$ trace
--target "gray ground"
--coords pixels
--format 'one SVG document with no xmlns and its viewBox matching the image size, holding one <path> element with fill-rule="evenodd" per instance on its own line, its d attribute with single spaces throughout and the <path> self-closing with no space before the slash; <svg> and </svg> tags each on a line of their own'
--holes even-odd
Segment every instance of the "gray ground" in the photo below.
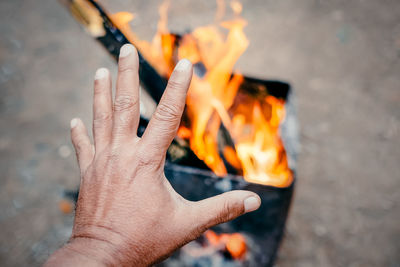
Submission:
<svg viewBox="0 0 400 267">
<path fill-rule="evenodd" d="M 276 78 L 290 81 L 296 90 L 301 131 L 301 155 L 299 160 L 297 190 L 290 216 L 287 235 L 279 254 L 278 266 L 400 266 L 400 108 L 400 4 L 399 0 L 385 1 L 346 1 L 246 0 L 244 4 L 244 16 L 249 22 L 246 32 L 251 42 L 249 49 L 236 65 L 244 73 L 263 78 Z M 78 172 L 69 138 L 69 119 L 79 115 L 89 125 L 91 116 L 91 85 L 96 67 L 105 66 L 115 71 L 115 65 L 102 48 L 84 33 L 57 1 L 47 0 L 34 1 L 4 0 L 0 2 L 0 173 L 0 266 L 38 265 L 69 237 L 73 216 L 61 213 L 58 206 L 64 189 L 75 189 L 78 184 Z M 215 1 L 180 1 L 170 12 L 171 28 L 179 31 L 212 20 Z M 126 10 L 136 12 L 137 18 L 133 24 L 139 35 L 149 39 L 156 26 L 158 1 L 109 1 L 104 2 L 114 11 Z"/>
</svg>

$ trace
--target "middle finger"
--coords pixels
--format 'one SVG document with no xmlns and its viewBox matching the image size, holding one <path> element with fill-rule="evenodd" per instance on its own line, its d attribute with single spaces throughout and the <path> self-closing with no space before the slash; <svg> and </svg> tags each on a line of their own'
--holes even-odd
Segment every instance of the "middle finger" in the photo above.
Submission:
<svg viewBox="0 0 400 267">
<path fill-rule="evenodd" d="M 121 140 L 131 139 L 135 137 L 140 115 L 139 95 L 138 58 L 137 52 L 134 46 L 130 44 L 127 44 L 121 47 L 119 58 L 117 83 L 116 88 L 116 92 L 114 104 L 113 140 L 117 142 Z"/>
</svg>

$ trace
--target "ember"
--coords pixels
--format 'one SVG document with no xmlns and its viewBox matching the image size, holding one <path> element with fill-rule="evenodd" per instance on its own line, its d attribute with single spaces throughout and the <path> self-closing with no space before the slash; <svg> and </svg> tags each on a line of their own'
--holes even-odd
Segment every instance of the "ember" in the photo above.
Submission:
<svg viewBox="0 0 400 267">
<path fill-rule="evenodd" d="M 212 245 L 216 247 L 221 247 L 221 246 L 228 251 L 231 256 L 235 259 L 240 259 L 245 255 L 246 251 L 246 241 L 242 234 L 236 233 L 230 234 L 224 233 L 219 235 L 214 232 L 215 231 L 209 230 L 204 233 L 204 234 L 208 241 L 210 245 Z"/>
</svg>

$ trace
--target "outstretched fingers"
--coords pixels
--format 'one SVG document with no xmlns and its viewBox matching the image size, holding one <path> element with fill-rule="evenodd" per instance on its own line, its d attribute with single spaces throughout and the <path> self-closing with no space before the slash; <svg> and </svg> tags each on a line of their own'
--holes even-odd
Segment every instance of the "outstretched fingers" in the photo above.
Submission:
<svg viewBox="0 0 400 267">
<path fill-rule="evenodd" d="M 146 153 L 148 157 L 157 158 L 163 158 L 176 133 L 179 126 L 182 114 L 184 109 L 187 91 L 190 85 L 193 70 L 192 69 L 192 65 L 189 60 L 183 59 L 178 62 L 170 78 L 166 89 L 156 109 L 142 138 L 142 142 L 148 148 Z"/>
</svg>

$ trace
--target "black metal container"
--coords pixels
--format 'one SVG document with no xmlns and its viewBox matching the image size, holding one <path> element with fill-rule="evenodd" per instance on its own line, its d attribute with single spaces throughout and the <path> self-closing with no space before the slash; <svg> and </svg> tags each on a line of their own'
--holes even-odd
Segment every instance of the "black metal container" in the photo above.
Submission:
<svg viewBox="0 0 400 267">
<path fill-rule="evenodd" d="M 165 173 L 168 179 L 176 191 L 189 200 L 199 200 L 232 190 L 249 190 L 255 192 L 261 197 L 262 201 L 261 207 L 257 211 L 246 214 L 232 221 L 216 226 L 213 230 L 218 233 L 233 233 L 238 232 L 246 237 L 248 249 L 246 257 L 241 261 L 230 259 L 224 259 L 222 263 L 226 266 L 228 262 L 233 266 L 271 266 L 274 261 L 278 248 L 284 232 L 284 228 L 289 209 L 294 188 L 294 183 L 288 187 L 284 188 L 279 188 L 249 183 L 241 177 L 229 175 L 223 178 L 218 177 L 212 172 L 189 167 L 172 164 L 166 164 L 165 169 Z M 182 252 L 177 252 L 173 256 L 161 265 L 166 266 L 171 266 L 178 262 L 181 266 L 188 266 L 194 263 L 200 266 L 209 266 L 222 265 L 214 263 L 212 259 L 188 259 L 188 255 L 182 255 Z"/>
<path fill-rule="evenodd" d="M 258 194 L 262 200 L 261 206 L 257 211 L 246 214 L 232 221 L 216 226 L 213 230 L 218 233 L 239 233 L 245 236 L 248 248 L 246 256 L 241 260 L 235 260 L 227 258 L 217 259 L 206 257 L 194 258 L 185 254 L 184 248 L 177 252 L 160 266 L 272 266 L 284 233 L 285 226 L 295 185 L 295 178 L 290 186 L 281 188 L 246 182 L 243 177 L 229 174 L 223 178 L 216 176 L 212 171 L 167 162 L 165 166 L 165 174 L 176 191 L 184 197 L 193 201 L 199 200 L 232 190 L 249 190 Z M 281 137 L 285 146 L 290 167 L 295 177 L 295 167 L 297 152 L 298 140 L 297 123 L 293 100 L 293 93 L 290 88 L 289 84 L 277 81 L 265 81 L 246 77 L 240 90 L 249 90 L 250 87 L 263 85 L 270 95 L 285 99 L 285 105 L 286 115 L 285 120 L 281 126 Z"/>
</svg>

